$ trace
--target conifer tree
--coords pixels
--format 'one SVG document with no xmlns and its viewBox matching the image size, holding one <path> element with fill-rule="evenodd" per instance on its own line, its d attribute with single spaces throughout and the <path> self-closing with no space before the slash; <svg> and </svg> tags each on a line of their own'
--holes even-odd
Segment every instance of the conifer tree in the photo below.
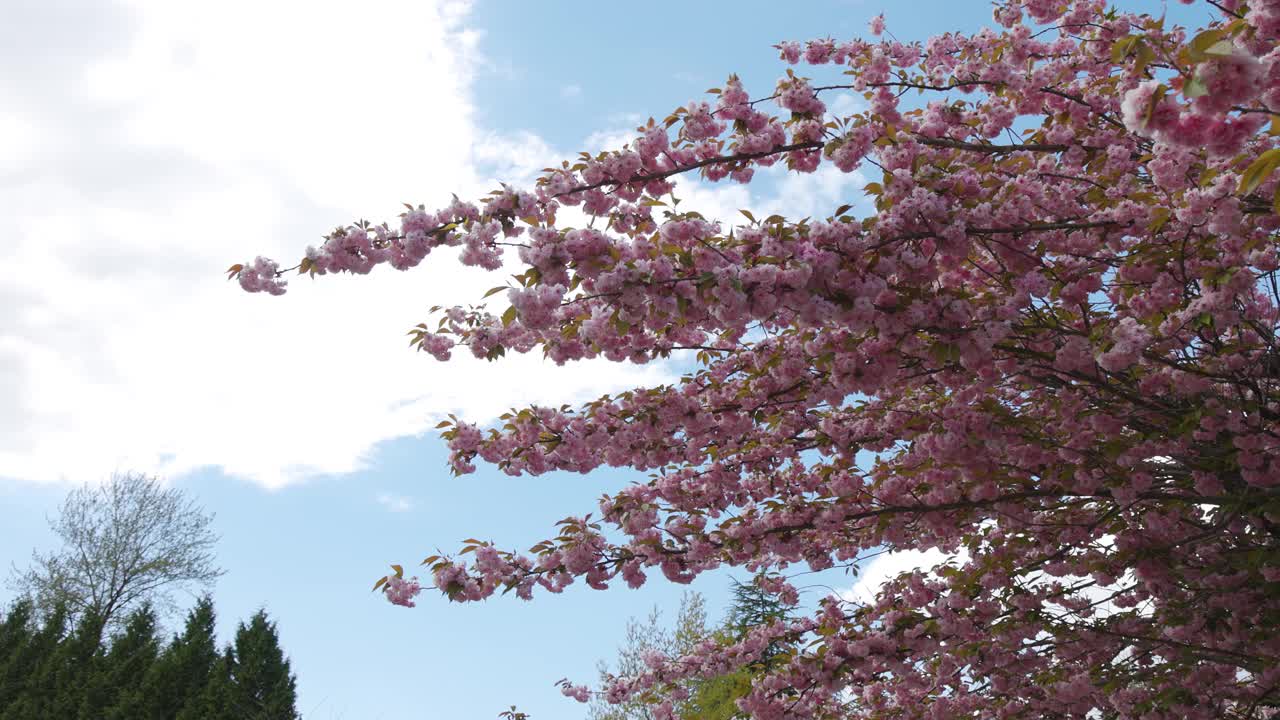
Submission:
<svg viewBox="0 0 1280 720">
<path fill-rule="evenodd" d="M 776 620 L 790 620 L 791 614 L 789 607 L 781 602 L 777 596 L 764 589 L 758 581 L 743 583 L 734 578 L 731 582 L 732 586 L 733 601 L 725 621 L 726 629 L 732 632 L 736 639 L 741 639 L 752 629 Z"/>
<path fill-rule="evenodd" d="M 139 717 L 145 708 L 143 685 L 149 671 L 155 665 L 160 651 L 155 612 L 149 605 L 143 605 L 130 614 L 125 624 L 125 629 L 112 637 L 109 648 L 97 661 L 86 684 L 80 716 L 86 720 L 103 718 L 124 720 Z"/>
<path fill-rule="evenodd" d="M 28 667 L 25 663 L 21 662 L 33 640 L 33 606 L 29 600 L 20 599 L 11 606 L 0 621 L 0 711 L 15 700 L 21 689 Z"/>
<path fill-rule="evenodd" d="M 79 617 L 74 629 L 61 640 L 48 660 L 38 671 L 37 683 L 42 693 L 50 699 L 45 716 L 62 720 L 77 717 L 86 698 L 86 684 L 102 661 L 102 642 L 103 618 L 95 612 L 82 612 Z"/>
<path fill-rule="evenodd" d="M 296 709 L 296 683 L 288 660 L 280 647 L 275 623 L 270 621 L 262 609 L 253 615 L 248 624 L 240 623 L 235 637 L 231 670 L 237 697 L 247 712 L 240 716 L 257 720 L 292 720 L 298 717 Z"/>
<path fill-rule="evenodd" d="M 252 715 L 233 679 L 233 668 L 235 664 L 232 647 L 228 645 L 214 663 L 210 670 L 206 684 L 195 694 L 191 696 L 176 716 L 175 720 L 241 720 L 258 716 Z"/>
<path fill-rule="evenodd" d="M 0 720 L 28 720 L 45 717 L 51 713 L 57 688 L 55 673 L 58 652 L 67 630 L 68 613 L 64 605 L 57 605 L 45 615 L 42 623 L 31 636 L 29 641 L 12 656 L 7 664 L 6 673 L 15 691 L 11 700 L 5 699 Z"/>
<path fill-rule="evenodd" d="M 173 640 L 150 670 L 144 682 L 147 712 L 142 716 L 155 720 L 174 720 L 186 704 L 194 705 L 210 681 L 210 676 L 218 659 L 218 654 L 215 636 L 215 613 L 211 598 L 202 597 L 188 614 L 183 632 Z"/>
<path fill-rule="evenodd" d="M 60 604 L 44 611 L 29 599 L 20 600 L 0 616 L 0 720 L 296 720 L 296 683 L 288 661 L 279 645 L 276 627 L 262 610 L 240 624 L 234 639 L 219 652 L 216 641 L 214 606 L 206 596 L 189 611 L 184 628 L 162 651 L 155 610 L 149 605 L 140 606 L 126 620 L 122 628 L 103 641 L 103 619 L 94 613 L 81 613 L 72 629 L 68 609 Z"/>
</svg>

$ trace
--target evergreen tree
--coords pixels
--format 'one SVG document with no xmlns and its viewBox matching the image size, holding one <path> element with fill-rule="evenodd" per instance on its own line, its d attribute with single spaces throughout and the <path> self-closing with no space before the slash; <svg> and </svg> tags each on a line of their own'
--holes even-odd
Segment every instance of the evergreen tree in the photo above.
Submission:
<svg viewBox="0 0 1280 720">
<path fill-rule="evenodd" d="M 50 709 L 51 717 L 60 720 L 67 720 L 77 717 L 86 699 L 86 686 L 104 660 L 102 641 L 104 621 L 101 615 L 92 611 L 81 612 L 74 630 L 59 643 L 50 663 L 42 673 L 41 684 L 51 683 L 54 690 L 52 705 Z"/>
<path fill-rule="evenodd" d="M 233 679 L 233 670 L 235 663 L 232 647 L 227 646 L 211 668 L 207 682 L 196 695 L 191 696 L 176 716 L 175 720 L 242 720 L 254 716 Z"/>
<path fill-rule="evenodd" d="M 0 622 L 0 711 L 15 701 L 22 688 L 29 666 L 22 661 L 28 648 L 33 641 L 33 634 L 36 629 L 33 625 L 33 606 L 29 600 L 20 599 L 11 606 Z"/>
<path fill-rule="evenodd" d="M 767 624 L 778 619 L 786 620 L 790 618 L 790 609 L 778 600 L 777 596 L 765 590 L 756 582 L 743 583 L 732 577 L 732 588 L 733 600 L 725 622 L 725 628 L 732 633 L 735 639 L 741 639 L 753 628 Z"/>
<path fill-rule="evenodd" d="M 136 715 L 151 720 L 174 720 L 186 705 L 195 705 L 209 683 L 211 674 L 219 658 L 215 636 L 215 614 L 212 600 L 206 596 L 201 598 L 188 614 L 183 632 L 174 639 L 149 670 L 143 683 L 143 690 L 145 711 Z"/>
<path fill-rule="evenodd" d="M 97 663 L 85 687 L 85 696 L 79 715 L 86 720 L 97 720 L 101 718 L 125 720 L 139 716 L 143 710 L 143 685 L 148 672 L 157 661 L 160 642 L 158 638 L 155 613 L 149 605 L 145 605 L 132 612 L 126 621 L 124 631 L 115 635 L 111 640 L 110 647 Z"/>
<path fill-rule="evenodd" d="M 239 701 L 248 711 L 240 717 L 256 720 L 293 720 L 299 716 L 296 710 L 296 683 L 290 669 L 290 664 L 279 645 L 276 625 L 268 619 L 265 611 L 260 610 L 252 616 L 247 626 L 243 621 L 237 629 L 232 656 L 231 672 Z"/>
<path fill-rule="evenodd" d="M 29 720 L 51 716 L 57 688 L 55 673 L 57 655 L 66 630 L 68 615 L 65 606 L 57 605 L 49 612 L 27 642 L 10 657 L 5 670 L 7 686 L 13 688 L 12 696 L 0 699 L 0 720 Z"/>
<path fill-rule="evenodd" d="M 38 623 L 39 609 L 29 600 L 18 601 L 0 617 L 0 720 L 296 720 L 296 681 L 279 643 L 276 626 L 262 610 L 240 624 L 233 642 L 219 652 L 214 634 L 215 616 L 212 601 L 206 596 L 189 612 L 184 628 L 162 652 L 155 611 L 147 604 L 130 613 L 122 629 L 103 642 L 103 619 L 94 612 L 81 613 L 74 629 L 68 631 L 69 612 L 60 604 L 44 613 L 44 623 Z"/>
</svg>

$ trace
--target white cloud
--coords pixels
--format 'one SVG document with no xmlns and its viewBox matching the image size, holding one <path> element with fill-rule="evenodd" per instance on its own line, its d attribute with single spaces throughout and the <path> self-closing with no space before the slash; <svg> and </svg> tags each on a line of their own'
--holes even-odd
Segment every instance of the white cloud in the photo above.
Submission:
<svg viewBox="0 0 1280 720">
<path fill-rule="evenodd" d="M 815 172 L 806 174 L 788 173 L 778 181 L 776 194 L 759 204 L 757 218 L 779 213 L 795 221 L 804 218 L 824 218 L 832 214 L 840 206 L 846 204 L 855 206 L 860 213 L 865 214 L 870 210 L 870 204 L 862 190 L 868 181 L 860 169 L 846 174 L 830 163 L 824 163 Z M 769 171 L 776 174 L 781 166 L 776 166 Z"/>
<path fill-rule="evenodd" d="M 376 501 L 381 505 L 391 512 L 406 512 L 413 509 L 414 505 L 412 501 L 408 497 L 385 492 L 381 492 L 376 495 Z"/>
<path fill-rule="evenodd" d="M 540 137 L 528 131 L 520 131 L 512 134 L 501 134 L 489 132 L 480 133 L 473 142 L 472 155 L 474 162 L 482 164 L 488 177 L 484 184 L 485 190 L 499 182 L 517 186 L 529 186 L 543 168 L 554 165 L 558 166 L 563 154 L 552 147 Z"/>
<path fill-rule="evenodd" d="M 81 8 L 69 3 L 26 3 L 0 29 L 0 210 L 10 222 L 0 253 L 6 276 L 0 299 L 0 475 L 33 480 L 90 479 L 120 467 L 172 474 L 212 465 L 273 488 L 317 474 L 358 470 L 377 442 L 426 432 L 446 411 L 484 421 L 515 404 L 576 402 L 609 390 L 669 380 L 663 368 L 587 363 L 560 369 L 529 356 L 491 364 L 463 357 L 444 365 L 409 351 L 403 333 L 433 305 L 472 301 L 497 281 L 441 252 L 414 272 L 375 271 L 376 277 L 298 280 L 285 298 L 243 295 L 219 271 L 261 253 L 289 262 L 332 226 L 357 218 L 394 219 L 401 201 L 446 204 L 451 191 L 470 198 L 489 190 L 489 172 L 532 173 L 551 150 L 535 138 L 501 139 L 474 126 L 469 90 L 478 61 L 462 2 L 260 3 L 242 0 L 200 5 L 138 0 L 119 7 L 85 0 Z M 31 47 L 32 37 L 66 40 L 55 52 Z M 494 147 L 523 147 L 497 163 Z"/>
<path fill-rule="evenodd" d="M 879 591 L 884 584 L 904 573 L 919 569 L 928 571 L 950 560 L 963 558 L 957 555 L 949 554 L 937 549 L 930 549 L 925 551 L 909 550 L 886 552 L 877 556 L 867 565 L 859 568 L 857 582 L 849 589 L 839 593 L 841 599 L 851 603 L 869 604 L 874 602 Z"/>
<path fill-rule="evenodd" d="M 620 150 L 641 134 L 635 130 L 644 123 L 644 118 L 634 113 L 615 114 L 607 120 L 608 127 L 592 133 L 582 143 L 581 149 L 594 155 L 598 152 Z"/>
<path fill-rule="evenodd" d="M 560 88 L 560 94 L 563 99 L 577 99 L 581 98 L 583 92 L 582 87 L 576 84 L 568 84 Z"/>
</svg>

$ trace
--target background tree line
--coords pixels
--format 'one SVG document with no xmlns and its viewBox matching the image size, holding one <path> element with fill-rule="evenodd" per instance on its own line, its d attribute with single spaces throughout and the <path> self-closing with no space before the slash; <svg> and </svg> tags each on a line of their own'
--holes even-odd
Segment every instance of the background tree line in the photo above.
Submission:
<svg viewBox="0 0 1280 720">
<path fill-rule="evenodd" d="M 188 613 L 184 627 L 166 643 L 162 637 L 155 612 L 147 604 L 132 611 L 117 631 L 102 639 L 103 619 L 86 612 L 73 624 L 64 605 L 42 613 L 27 598 L 15 602 L 0 619 L 0 720 L 72 719 L 147 720 L 229 720 L 234 719 L 281 720 L 297 718 L 295 680 L 279 643 L 275 625 L 262 610 L 238 626 L 234 640 L 219 650 L 214 632 L 215 615 L 212 601 L 206 596 Z"/>
<path fill-rule="evenodd" d="M 238 626 L 233 640 L 219 650 L 215 633 L 215 610 L 207 593 L 187 612 L 183 629 L 166 642 L 159 621 L 175 608 L 171 592 L 178 588 L 209 588 L 223 571 L 215 565 L 213 518 L 176 488 L 167 487 L 154 477 L 130 473 L 72 491 L 50 525 L 63 547 L 49 554 L 34 553 L 28 569 L 14 568 L 10 584 L 19 597 L 0 613 L 0 720 L 243 720 L 293 720 L 297 717 L 295 679 L 280 645 L 275 625 L 262 609 Z"/>
</svg>

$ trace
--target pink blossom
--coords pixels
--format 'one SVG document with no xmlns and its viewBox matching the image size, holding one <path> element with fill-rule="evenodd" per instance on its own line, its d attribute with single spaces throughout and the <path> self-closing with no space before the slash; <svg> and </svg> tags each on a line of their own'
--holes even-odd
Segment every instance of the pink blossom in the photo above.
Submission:
<svg viewBox="0 0 1280 720">
<path fill-rule="evenodd" d="M 882 13 L 875 16 L 869 21 L 869 30 L 871 34 L 878 37 L 884 33 L 885 27 L 884 15 Z"/>
</svg>

